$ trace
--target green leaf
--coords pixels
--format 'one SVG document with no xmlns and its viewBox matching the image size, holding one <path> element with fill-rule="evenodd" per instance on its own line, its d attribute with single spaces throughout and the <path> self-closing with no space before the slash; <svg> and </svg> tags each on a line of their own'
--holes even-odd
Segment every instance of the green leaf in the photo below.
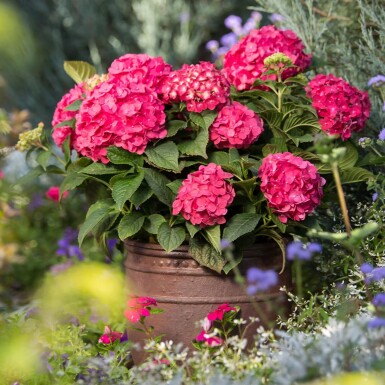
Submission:
<svg viewBox="0 0 385 385">
<path fill-rule="evenodd" d="M 219 151 L 215 151 L 217 152 L 212 152 L 209 156 L 208 161 L 219 165 L 227 165 L 230 161 L 229 155 L 227 152 Z"/>
<path fill-rule="evenodd" d="M 178 148 L 175 143 L 170 141 L 160 145 L 152 148 L 148 148 L 145 152 L 148 158 L 148 161 L 155 166 L 161 169 L 174 171 L 179 172 L 178 160 L 179 154 Z"/>
<path fill-rule="evenodd" d="M 229 151 L 229 161 L 231 162 L 236 161 L 240 159 L 240 156 L 238 150 L 235 148 L 230 148 Z"/>
<path fill-rule="evenodd" d="M 57 128 L 64 127 L 68 127 L 68 126 L 72 128 L 73 129 L 75 129 L 76 119 L 74 118 L 72 119 L 66 120 L 54 126 L 55 130 Z"/>
<path fill-rule="evenodd" d="M 340 170 L 346 170 L 350 169 L 357 163 L 359 156 L 358 152 L 356 148 L 352 143 L 348 142 L 344 143 L 344 147 L 346 147 L 346 152 L 344 156 L 338 161 L 338 166 Z M 318 170 L 321 174 L 326 173 L 330 173 L 331 169 L 330 164 L 320 164 L 322 165 L 317 165 Z"/>
<path fill-rule="evenodd" d="M 272 229 L 266 229 L 266 228 L 261 231 L 258 232 L 257 236 L 266 236 L 273 239 L 277 244 L 279 246 L 282 253 L 283 260 L 282 261 L 282 265 L 280 273 L 284 271 L 286 264 L 286 246 L 285 239 L 276 231 Z"/>
<path fill-rule="evenodd" d="M 77 111 L 79 110 L 81 105 L 83 101 L 82 99 L 78 99 L 73 102 L 66 107 L 65 108 L 66 111 Z"/>
<path fill-rule="evenodd" d="M 363 168 L 357 167 L 350 168 L 352 169 L 342 171 L 340 174 L 341 182 L 343 184 L 362 182 L 366 182 L 374 179 L 374 176 L 370 171 Z"/>
<path fill-rule="evenodd" d="M 191 140 L 185 141 L 178 144 L 178 148 L 181 153 L 186 155 L 193 156 L 200 156 L 207 159 L 206 149 L 209 139 L 209 132 L 207 128 L 201 127 L 198 132 L 195 138 Z"/>
<path fill-rule="evenodd" d="M 67 174 L 67 175 L 62 182 L 60 188 L 60 194 L 63 194 L 64 191 L 68 191 L 73 189 L 81 185 L 85 180 L 89 178 L 89 176 L 84 174 L 81 174 L 77 172 L 72 172 Z"/>
<path fill-rule="evenodd" d="M 166 220 L 162 215 L 158 214 L 152 214 L 147 217 L 145 222 L 143 226 L 144 230 L 151 234 L 158 234 L 158 232 L 160 225 L 167 221 Z"/>
<path fill-rule="evenodd" d="M 174 195 L 171 190 L 166 185 L 171 182 L 167 177 L 155 170 L 147 168 L 145 168 L 145 179 L 149 186 L 160 201 L 170 207 L 171 207 L 174 199 Z"/>
<path fill-rule="evenodd" d="M 182 244 L 185 239 L 186 235 L 184 228 L 180 227 L 170 227 L 168 223 L 166 222 L 161 224 L 158 230 L 157 238 L 159 243 L 165 250 L 165 251 L 169 252 L 174 250 Z"/>
<path fill-rule="evenodd" d="M 46 151 L 42 150 L 41 152 L 40 150 L 36 158 L 37 163 L 42 166 L 43 169 L 46 170 L 46 167 L 49 160 L 51 156 L 51 153 L 48 151 Z"/>
<path fill-rule="evenodd" d="M 198 126 L 208 130 L 214 121 L 218 113 L 215 111 L 206 110 L 201 113 L 195 113 L 191 112 L 189 116 L 192 122 Z"/>
<path fill-rule="evenodd" d="M 71 159 L 71 148 L 70 144 L 71 138 L 72 137 L 68 136 L 67 137 L 63 143 L 62 146 L 62 150 L 64 154 L 64 158 L 67 166 L 70 163 Z"/>
<path fill-rule="evenodd" d="M 223 268 L 224 273 L 227 274 L 233 269 L 237 266 L 239 265 L 243 258 L 243 253 L 241 250 L 235 249 L 231 249 L 233 250 L 226 250 L 224 251 L 224 255 L 226 259 L 228 262 L 227 263 Z"/>
<path fill-rule="evenodd" d="M 214 225 L 216 226 L 211 226 L 204 229 L 203 235 L 206 239 L 214 248 L 217 252 L 221 253 L 220 240 L 221 242 L 220 229 L 220 225 Z"/>
<path fill-rule="evenodd" d="M 209 268 L 219 273 L 220 273 L 227 262 L 225 258 L 219 252 L 215 250 L 215 248 L 206 242 L 202 242 L 195 238 L 191 238 L 190 243 L 189 252 L 194 259 L 201 265 Z"/>
<path fill-rule="evenodd" d="M 173 120 L 168 122 L 166 127 L 167 129 L 167 137 L 171 137 L 176 135 L 178 131 L 185 129 L 187 127 L 187 123 L 186 121 L 178 120 Z"/>
<path fill-rule="evenodd" d="M 39 166 L 36 167 L 30 170 L 24 175 L 20 178 L 19 177 L 16 183 L 15 181 L 15 185 L 20 185 L 27 184 L 33 181 L 38 177 L 44 173 L 44 171 L 43 167 Z"/>
<path fill-rule="evenodd" d="M 111 163 L 116 164 L 125 164 L 142 167 L 143 165 L 143 157 L 140 155 L 134 153 L 130 153 L 129 151 L 114 146 L 110 146 L 107 150 L 107 156 Z"/>
<path fill-rule="evenodd" d="M 118 235 L 121 240 L 123 240 L 136 234 L 142 227 L 144 223 L 146 217 L 141 213 L 137 211 L 134 211 L 123 216 L 118 226 Z"/>
<path fill-rule="evenodd" d="M 94 204 L 90 206 L 89 210 L 88 210 L 85 222 L 81 225 L 79 229 L 78 240 L 80 247 L 86 235 L 93 231 L 98 225 L 112 213 L 116 210 L 115 205 L 111 199 L 107 199 L 105 200 L 99 201 Z"/>
<path fill-rule="evenodd" d="M 135 175 L 131 175 L 124 178 L 118 180 L 113 184 L 112 189 L 112 196 L 116 203 L 119 209 L 121 211 L 126 201 L 130 199 L 131 197 L 140 186 L 144 178 L 144 172 L 140 172 Z"/>
<path fill-rule="evenodd" d="M 65 61 L 64 64 L 64 69 L 67 74 L 78 84 L 83 82 L 87 80 L 97 73 L 95 67 L 88 63 L 83 61 Z"/>
<path fill-rule="evenodd" d="M 153 192 L 150 187 L 145 184 L 142 184 L 131 197 L 129 200 L 137 208 L 143 203 L 149 199 L 153 194 Z"/>
<path fill-rule="evenodd" d="M 200 227 L 196 225 L 192 225 L 191 223 L 187 221 L 186 223 L 186 227 L 189 233 L 191 238 L 193 238 L 197 232 L 201 229 Z"/>
<path fill-rule="evenodd" d="M 178 194 L 180 188 L 182 184 L 183 180 L 179 179 L 176 180 L 167 184 L 167 186 L 174 194 Z"/>
<path fill-rule="evenodd" d="M 102 163 L 91 163 L 90 165 L 82 169 L 81 172 L 85 174 L 96 175 L 101 175 L 114 174 L 124 172 L 128 171 L 127 170 L 123 170 L 112 165 L 106 165 Z"/>
<path fill-rule="evenodd" d="M 237 214 L 232 217 L 224 229 L 223 234 L 223 238 L 230 242 L 232 242 L 240 237 L 253 231 L 254 231 L 259 222 L 262 216 L 258 214 L 246 213 L 240 213 L 242 214 Z"/>
</svg>

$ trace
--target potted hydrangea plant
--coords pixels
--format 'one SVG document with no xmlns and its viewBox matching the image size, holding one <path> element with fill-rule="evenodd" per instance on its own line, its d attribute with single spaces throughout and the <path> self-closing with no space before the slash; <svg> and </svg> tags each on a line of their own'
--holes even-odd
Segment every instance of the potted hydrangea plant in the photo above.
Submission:
<svg viewBox="0 0 385 385">
<path fill-rule="evenodd" d="M 103 192 L 90 207 L 79 233 L 79 243 L 91 232 L 100 240 L 106 240 L 106 234 L 116 234 L 126 242 L 129 253 L 129 271 L 137 271 L 136 266 L 148 259 L 150 264 L 162 269 L 160 275 L 170 274 L 170 268 L 184 266 L 193 273 L 190 282 L 184 281 L 192 297 L 200 297 L 196 304 L 204 302 L 202 293 L 213 290 L 197 280 L 203 266 L 210 268 L 219 280 L 241 261 L 244 250 L 269 237 L 284 252 L 285 234 L 302 232 L 315 224 L 314 209 L 334 198 L 337 185 L 332 179 L 333 167 L 327 160 L 330 152 L 338 153 L 339 179 L 346 183 L 368 180 L 373 174 L 357 165 L 358 152 L 350 138 L 352 133 L 362 130 L 370 113 L 370 101 L 367 93 L 330 74 L 314 76 L 310 81 L 304 74 L 311 64 L 311 58 L 294 32 L 265 26 L 244 37 L 225 54 L 222 69 L 217 69 L 213 63 L 203 62 L 174 70 L 159 57 L 155 58 L 144 54 L 127 54 L 112 62 L 107 74 L 96 75 L 94 67 L 82 62 L 65 62 L 65 69 L 77 83 L 58 103 L 52 122 L 52 139 L 63 151 L 62 168 L 48 162 L 47 152 L 52 148 L 49 139 L 36 138 L 32 131 L 19 144 L 19 148 L 26 148 L 33 144 L 38 150 L 36 174 L 52 171 L 64 174 L 61 193 L 77 188 L 96 189 Z M 172 302 L 175 294 L 168 284 L 159 284 L 158 278 L 149 283 L 152 276 L 143 276 L 143 272 L 130 274 L 140 281 L 141 288 L 156 287 Z M 266 243 L 262 246 L 263 266 L 270 260 L 281 265 L 282 255 Z M 202 311 L 194 313 L 197 320 L 208 312 L 207 303 Z M 141 243 L 147 244 L 145 253 L 138 250 Z M 168 259 L 170 254 L 176 256 L 177 262 Z M 157 261 L 152 260 L 163 250 L 169 254 L 161 253 Z M 225 294 L 235 290 L 233 285 Z M 155 296 L 147 291 L 144 295 Z"/>
</svg>

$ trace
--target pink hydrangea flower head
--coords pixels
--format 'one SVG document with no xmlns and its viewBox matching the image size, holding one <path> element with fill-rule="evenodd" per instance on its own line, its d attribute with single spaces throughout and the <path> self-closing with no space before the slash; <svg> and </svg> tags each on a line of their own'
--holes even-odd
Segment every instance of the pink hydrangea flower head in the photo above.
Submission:
<svg viewBox="0 0 385 385">
<path fill-rule="evenodd" d="M 184 64 L 181 69 L 171 72 L 163 81 L 160 86 L 160 90 L 162 94 L 162 99 L 165 103 L 186 102 L 187 110 L 191 112 L 201 112 L 206 109 L 213 110 L 218 106 L 226 104 L 229 100 L 230 88 L 229 84 L 220 71 L 216 69 L 214 64 L 209 62 L 200 62 L 199 64 L 191 65 Z"/>
<path fill-rule="evenodd" d="M 126 85 L 129 85 L 133 83 L 145 84 L 154 91 L 157 91 L 159 82 L 172 71 L 172 66 L 164 62 L 163 58 L 159 57 L 152 57 L 146 54 L 125 54 L 112 62 L 112 63 L 108 70 L 110 80 L 114 82 L 119 81 Z"/>
<path fill-rule="evenodd" d="M 260 79 L 264 80 L 269 79 L 275 80 L 275 74 L 264 75 L 267 69 L 264 65 L 264 59 L 273 54 L 279 52 L 284 54 L 291 59 L 293 63 L 296 67 L 286 69 L 282 75 L 283 79 L 293 76 L 307 68 L 310 64 L 311 60 L 311 56 L 304 53 L 304 46 L 302 42 L 292 30 L 278 30 L 275 26 L 269 25 L 252 31 L 246 36 L 238 41 L 224 56 L 223 69 L 224 74 L 231 84 L 235 86 L 238 90 L 247 90 L 252 89 L 255 80 Z"/>
<path fill-rule="evenodd" d="M 84 100 L 77 116 L 74 147 L 81 155 L 89 157 L 94 161 L 109 162 L 107 156 L 107 148 L 113 145 L 141 155 L 149 142 L 166 136 L 164 105 L 158 98 L 156 93 L 144 85 L 139 84 L 132 88 L 128 88 L 117 83 L 106 81 L 97 85 Z"/>
<path fill-rule="evenodd" d="M 207 317 L 209 321 L 211 321 L 213 322 L 217 320 L 221 321 L 222 320 L 225 313 L 233 311 L 237 311 L 238 310 L 234 307 L 229 305 L 230 304 L 224 303 L 226 304 L 219 305 L 217 309 L 212 312 L 209 313 Z"/>
<path fill-rule="evenodd" d="M 124 334 L 116 331 L 112 331 L 110 327 L 109 326 L 105 326 L 104 333 L 99 339 L 98 342 L 107 345 L 111 344 L 117 340 L 121 341 L 120 340 L 122 337 L 123 335 Z"/>
<path fill-rule="evenodd" d="M 63 144 L 69 135 L 71 137 L 70 142 L 71 148 L 73 143 L 75 134 L 73 129 L 69 126 L 65 125 L 60 127 L 54 127 L 66 121 L 74 119 L 76 117 L 77 111 L 70 111 L 65 109 L 74 102 L 84 97 L 83 83 L 74 86 L 69 92 L 65 94 L 57 104 L 56 108 L 53 115 L 52 123 L 53 131 L 52 136 L 55 143 L 58 147 L 62 147 Z"/>
<path fill-rule="evenodd" d="M 308 95 L 312 100 L 312 107 L 316 110 L 322 130 L 331 135 L 337 134 L 341 135 L 342 140 L 346 140 L 351 137 L 352 132 L 358 132 L 364 128 L 366 120 L 369 118 L 371 105 L 368 93 L 357 89 L 344 80 L 329 74 L 330 75 L 318 74 L 310 81 L 306 90 Z"/>
<path fill-rule="evenodd" d="M 53 201 L 58 202 L 60 198 L 60 187 L 58 186 L 51 186 L 46 192 L 45 194 L 47 199 L 49 199 Z M 62 195 L 62 199 L 64 199 L 69 195 L 68 191 L 64 191 Z"/>
<path fill-rule="evenodd" d="M 127 308 L 124 312 L 125 317 L 131 322 L 134 323 L 141 321 L 141 317 L 147 317 L 151 314 L 150 311 L 151 306 L 157 306 L 156 300 L 150 297 L 134 297 L 129 299 L 127 303 Z"/>
<path fill-rule="evenodd" d="M 216 336 L 211 336 L 208 334 L 203 330 L 195 337 L 195 340 L 198 342 L 203 342 L 211 347 L 216 347 L 221 346 L 224 342 L 220 337 Z"/>
<path fill-rule="evenodd" d="M 218 149 L 229 148 L 248 148 L 251 144 L 257 140 L 263 131 L 263 121 L 255 112 L 238 102 L 234 101 L 232 104 L 224 107 L 219 111 L 218 115 L 210 128 L 210 139 Z"/>
<path fill-rule="evenodd" d="M 198 170 L 188 175 L 187 179 L 184 180 L 176 198 L 173 204 L 173 216 L 181 213 L 184 218 L 193 224 L 202 227 L 210 226 L 218 224 L 224 224 L 226 221 L 225 216 L 227 212 L 227 208 L 232 202 L 235 196 L 234 188 L 225 179 L 233 177 L 233 175 L 223 171 L 221 166 L 211 163 L 206 166 L 202 165 Z"/>
<path fill-rule="evenodd" d="M 278 216 L 279 220 L 283 223 L 287 223 L 288 219 L 299 221 L 304 220 L 307 214 L 311 213 L 320 203 L 323 196 L 322 186 L 325 184 L 325 180 L 318 173 L 316 167 L 309 162 L 288 152 L 282 153 L 271 154 L 264 158 L 258 174 L 262 181 L 260 187 L 261 190 L 268 202 L 268 204 Z"/>
</svg>

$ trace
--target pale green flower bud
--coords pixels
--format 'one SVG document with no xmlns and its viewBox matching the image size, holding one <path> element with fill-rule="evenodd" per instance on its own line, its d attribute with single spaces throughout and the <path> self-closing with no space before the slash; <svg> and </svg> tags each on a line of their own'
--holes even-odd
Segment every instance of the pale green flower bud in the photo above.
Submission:
<svg viewBox="0 0 385 385">
<path fill-rule="evenodd" d="M 85 81 L 85 89 L 88 89 L 86 90 L 91 91 L 95 86 L 104 81 L 107 81 L 108 79 L 108 74 L 104 74 L 100 75 L 96 74 L 89 79 Z"/>
<path fill-rule="evenodd" d="M 277 65 L 282 64 L 286 66 L 292 66 L 293 64 L 292 60 L 287 56 L 284 54 L 280 52 L 278 52 L 271 55 L 264 59 L 264 63 L 265 67 L 268 67 Z"/>
<path fill-rule="evenodd" d="M 43 123 L 39 123 L 37 128 L 36 128 L 32 130 L 21 133 L 20 133 L 18 142 L 16 145 L 16 149 L 22 152 L 27 151 L 32 148 L 35 147 L 39 147 L 41 144 L 41 136 L 43 131 L 44 125 Z"/>
</svg>

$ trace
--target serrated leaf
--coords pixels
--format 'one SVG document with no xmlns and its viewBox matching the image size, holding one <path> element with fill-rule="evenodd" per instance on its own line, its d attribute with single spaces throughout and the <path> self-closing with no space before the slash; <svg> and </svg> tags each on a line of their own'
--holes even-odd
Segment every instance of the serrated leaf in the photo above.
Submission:
<svg viewBox="0 0 385 385">
<path fill-rule="evenodd" d="M 140 186 L 144 178 L 144 172 L 140 172 L 135 175 L 131 175 L 124 178 L 118 180 L 113 184 L 112 189 L 112 196 L 118 207 L 121 211 L 126 201 L 130 199 L 131 197 Z"/>
<path fill-rule="evenodd" d="M 167 131 L 167 137 L 172 137 L 176 135 L 178 131 L 185 129 L 186 129 L 187 125 L 187 123 L 186 121 L 178 120 L 173 120 L 168 122 L 166 127 Z"/>
<path fill-rule="evenodd" d="M 169 252 L 174 250 L 178 247 L 184 242 L 186 235 L 185 230 L 181 227 L 170 227 L 168 223 L 166 222 L 161 224 L 158 230 L 157 238 L 159 243 L 164 249 L 165 251 Z"/>
<path fill-rule="evenodd" d="M 142 184 L 131 197 L 129 200 L 137 209 L 143 203 L 149 199 L 153 194 L 153 192 L 150 187 L 144 184 Z"/>
<path fill-rule="evenodd" d="M 162 144 L 158 146 L 152 148 L 148 148 L 145 152 L 148 158 L 148 161 L 155 166 L 161 169 L 168 170 L 177 171 L 178 173 L 179 169 L 178 161 L 179 153 L 178 148 L 175 143 L 170 141 Z"/>
<path fill-rule="evenodd" d="M 71 137 L 69 134 L 65 140 L 62 145 L 62 149 L 64 156 L 64 158 L 67 166 L 70 163 L 71 159 L 71 147 L 70 143 L 71 141 Z"/>
<path fill-rule="evenodd" d="M 349 142 L 347 142 L 343 144 L 347 149 L 345 154 L 338 162 L 338 166 L 340 170 L 346 170 L 350 169 L 357 163 L 359 156 L 358 152 L 355 146 Z M 330 164 L 320 164 L 322 165 L 317 165 L 318 171 L 320 173 L 329 173 L 331 172 L 331 168 Z"/>
<path fill-rule="evenodd" d="M 174 199 L 174 195 L 171 190 L 166 185 L 171 182 L 167 177 L 153 169 L 145 168 L 145 177 L 146 181 L 153 192 L 160 201 L 170 207 L 172 204 Z"/>
<path fill-rule="evenodd" d="M 79 100 L 76 100 L 67 106 L 65 107 L 65 111 L 77 111 L 79 110 L 81 105 L 83 101 L 82 99 L 77 99 Z"/>
<path fill-rule="evenodd" d="M 67 127 L 71 127 L 71 128 L 75 129 L 76 119 L 74 118 L 72 119 L 66 120 L 54 126 L 53 128 Z"/>
<path fill-rule="evenodd" d="M 214 226 L 206 227 L 204 230 L 203 234 L 207 241 L 213 246 L 215 250 L 221 253 L 220 240 L 221 242 L 220 229 L 220 225 L 216 225 Z"/>
<path fill-rule="evenodd" d="M 42 150 L 41 152 L 40 150 L 36 158 L 37 163 L 45 170 L 48 162 L 51 156 L 51 153 L 48 151 L 46 151 Z"/>
<path fill-rule="evenodd" d="M 200 156 L 207 159 L 206 149 L 209 139 L 209 132 L 207 128 L 201 127 L 198 132 L 195 138 L 191 140 L 185 141 L 178 144 L 178 148 L 181 153 L 186 155 L 193 156 Z"/>
<path fill-rule="evenodd" d="M 162 223 L 166 222 L 166 220 L 162 215 L 158 214 L 152 214 L 147 217 L 145 222 L 143 226 L 144 230 L 151 234 L 158 234 L 158 232 L 159 228 Z"/>
<path fill-rule="evenodd" d="M 228 261 L 224 267 L 223 266 L 223 271 L 226 275 L 227 274 L 233 269 L 237 266 L 239 265 L 243 258 L 243 253 L 242 251 L 237 249 L 232 249 L 234 250 L 225 250 L 224 255 L 227 261 Z"/>
<path fill-rule="evenodd" d="M 138 211 L 134 211 L 123 216 L 118 226 L 118 235 L 121 240 L 123 240 L 136 234 L 142 227 L 145 220 L 145 216 Z"/>
<path fill-rule="evenodd" d="M 143 165 L 143 157 L 140 155 L 134 153 L 130 153 L 129 151 L 114 146 L 110 146 L 107 150 L 107 156 L 111 163 L 119 165 L 120 164 L 125 164 L 142 167 Z"/>
<path fill-rule="evenodd" d="M 124 172 L 128 171 L 127 170 L 123 170 L 112 165 L 106 165 L 102 163 L 92 163 L 88 166 L 87 166 L 80 171 L 85 174 L 96 175 L 101 175 L 114 174 Z"/>
<path fill-rule="evenodd" d="M 83 61 L 65 61 L 64 64 L 64 69 L 67 74 L 78 84 L 83 82 L 87 80 L 97 73 L 95 67 L 88 63 Z"/>
<path fill-rule="evenodd" d="M 364 182 L 375 179 L 374 178 L 374 176 L 372 172 L 363 168 L 358 167 L 354 167 L 348 170 L 341 171 L 340 176 L 342 185 L 343 184 L 347 184 L 351 183 Z"/>
<path fill-rule="evenodd" d="M 191 238 L 190 241 L 189 252 L 194 259 L 201 265 L 209 268 L 219 273 L 220 273 L 227 262 L 224 256 L 223 256 L 217 251 L 210 244 L 206 242 L 202 242 L 195 238 Z"/>
<path fill-rule="evenodd" d="M 176 180 L 167 184 L 167 186 L 174 194 L 178 194 L 180 188 L 182 184 L 183 180 L 179 179 Z"/>
<path fill-rule="evenodd" d="M 216 152 L 212 152 L 209 156 L 208 161 L 219 165 L 227 165 L 230 161 L 229 155 L 227 152 L 219 151 L 214 151 Z"/>
<path fill-rule="evenodd" d="M 189 222 L 186 222 L 186 227 L 189 233 L 191 238 L 193 238 L 197 232 L 201 229 L 199 226 L 193 225 Z"/>
<path fill-rule="evenodd" d="M 208 130 L 214 121 L 218 113 L 215 111 L 206 110 L 201 113 L 195 113 L 191 112 L 189 116 L 192 122 L 198 126 Z"/>
<path fill-rule="evenodd" d="M 85 180 L 89 178 L 89 176 L 84 174 L 81 174 L 76 172 L 72 172 L 68 174 L 67 175 L 62 182 L 60 188 L 60 194 L 63 194 L 64 191 L 68 191 L 73 189 L 81 185 Z"/>
<path fill-rule="evenodd" d="M 224 229 L 223 234 L 223 239 L 228 240 L 226 241 L 232 242 L 244 235 L 253 232 L 260 221 L 261 215 L 257 214 L 249 213 L 240 213 L 242 214 L 237 214 L 232 217 Z"/>
</svg>

